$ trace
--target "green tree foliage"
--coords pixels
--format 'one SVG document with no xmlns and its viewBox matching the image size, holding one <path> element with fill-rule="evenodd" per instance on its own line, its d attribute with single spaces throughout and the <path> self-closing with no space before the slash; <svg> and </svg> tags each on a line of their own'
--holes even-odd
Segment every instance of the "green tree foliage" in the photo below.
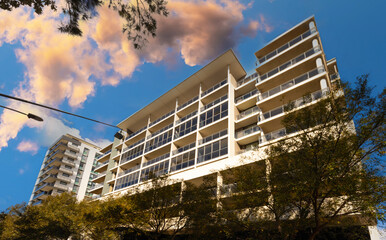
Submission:
<svg viewBox="0 0 386 240">
<path fill-rule="evenodd" d="M 372 89 L 368 86 L 367 75 L 363 75 L 357 79 L 355 88 L 346 85 L 321 99 L 315 104 L 298 109 L 294 109 L 294 104 L 287 105 L 287 114 L 282 123 L 286 129 L 287 134 L 294 134 L 278 142 L 271 144 L 267 149 L 265 163 L 267 171 L 266 179 L 261 179 L 260 184 L 249 180 L 259 174 L 256 165 L 264 161 L 253 163 L 254 168 L 232 169 L 232 176 L 238 184 L 239 191 L 246 193 L 248 201 L 250 190 L 259 189 L 262 185 L 267 184 L 266 191 L 268 195 L 252 195 L 251 200 L 256 207 L 266 198 L 265 212 L 260 210 L 258 219 L 244 218 L 238 218 L 245 226 L 265 223 L 258 229 L 276 229 L 277 236 L 270 236 L 269 239 L 315 239 L 326 227 L 352 225 L 364 225 L 375 224 L 375 220 L 385 220 L 384 210 L 385 192 L 384 164 L 382 160 L 385 150 L 385 115 L 386 105 L 385 90 L 378 96 L 372 96 Z M 234 201 L 236 208 L 242 209 L 245 203 Z M 310 96 L 304 96 L 303 104 L 310 102 Z M 251 207 L 247 210 L 253 209 L 255 213 L 259 210 Z"/>
<path fill-rule="evenodd" d="M 157 26 L 156 16 L 168 16 L 168 11 L 166 7 L 167 2 L 164 0 L 137 0 L 133 1 L 119 0 L 65 0 L 65 6 L 61 10 L 66 21 L 61 23 L 59 30 L 62 32 L 77 36 L 82 36 L 82 31 L 79 26 L 79 22 L 88 20 L 97 14 L 96 8 L 104 4 L 118 13 L 125 22 L 126 23 L 122 26 L 123 32 L 126 32 L 128 39 L 133 42 L 133 46 L 136 48 L 141 48 L 147 40 L 147 36 L 155 37 Z M 53 0 L 0 0 L 0 9 L 10 11 L 21 6 L 27 6 L 32 7 L 37 14 L 42 14 L 44 7 L 49 7 L 52 11 L 57 11 L 57 1 Z"/>
</svg>

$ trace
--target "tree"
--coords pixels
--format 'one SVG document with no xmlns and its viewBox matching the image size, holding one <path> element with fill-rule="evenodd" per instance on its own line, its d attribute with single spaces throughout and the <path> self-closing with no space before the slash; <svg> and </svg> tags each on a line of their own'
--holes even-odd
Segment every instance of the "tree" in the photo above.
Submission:
<svg viewBox="0 0 386 240">
<path fill-rule="evenodd" d="M 385 216 L 383 211 L 385 199 L 385 182 L 382 159 L 385 151 L 385 121 L 386 105 L 385 90 L 377 97 L 372 96 L 372 90 L 368 85 L 368 74 L 357 78 L 356 87 L 352 88 L 346 84 L 340 90 L 333 92 L 312 106 L 297 110 L 293 104 L 288 105 L 288 113 L 284 119 L 283 124 L 288 133 L 296 133 L 295 135 L 270 146 L 267 151 L 267 162 L 271 170 L 268 177 L 269 187 L 287 189 L 287 191 L 280 191 L 273 195 L 273 199 L 286 197 L 286 201 L 284 206 L 287 210 L 284 215 L 295 216 L 296 227 L 300 234 L 309 234 L 309 239 L 314 239 L 325 227 L 338 224 L 342 225 L 355 223 L 359 225 L 374 224 L 376 219 L 385 220 Z M 304 96 L 304 103 L 309 102 L 309 96 Z"/>
<path fill-rule="evenodd" d="M 67 22 L 62 22 L 59 29 L 62 32 L 77 36 L 82 36 L 82 31 L 79 26 L 79 21 L 86 21 L 98 14 L 97 13 L 96 8 L 104 4 L 118 13 L 120 17 L 124 19 L 123 32 L 126 32 L 128 39 L 132 41 L 135 48 L 141 48 L 145 43 L 149 36 L 156 37 L 157 22 L 155 18 L 156 15 L 165 16 L 169 15 L 166 6 L 167 2 L 164 0 L 138 0 L 134 1 L 116 0 L 66 0 L 62 12 L 65 18 L 68 18 Z M 42 14 L 44 7 L 49 7 L 52 11 L 57 11 L 57 1 L 53 0 L 0 0 L 0 9 L 11 11 L 21 6 L 27 6 L 32 7 L 37 14 Z"/>
<path fill-rule="evenodd" d="M 367 225 L 375 224 L 375 220 L 385 220 L 384 210 L 385 196 L 385 182 L 382 158 L 385 151 L 385 114 L 386 106 L 385 89 L 378 97 L 374 97 L 367 81 L 368 75 L 363 75 L 357 79 L 355 89 L 343 83 L 342 88 L 328 94 L 314 104 L 296 110 L 294 102 L 287 105 L 287 112 L 282 123 L 286 129 L 286 133 L 291 135 L 267 147 L 264 152 L 266 156 L 262 159 L 255 159 L 254 163 L 237 168 L 227 170 L 230 174 L 224 174 L 224 182 L 229 183 L 234 182 L 231 196 L 234 211 L 225 211 L 227 220 L 238 224 L 244 231 L 259 234 L 259 239 L 315 239 L 321 233 L 326 234 L 325 228 L 333 226 Z M 301 106 L 310 102 L 310 96 L 304 96 Z M 262 175 L 262 167 L 266 172 L 266 176 Z M 264 207 L 259 207 L 264 202 Z"/>
</svg>

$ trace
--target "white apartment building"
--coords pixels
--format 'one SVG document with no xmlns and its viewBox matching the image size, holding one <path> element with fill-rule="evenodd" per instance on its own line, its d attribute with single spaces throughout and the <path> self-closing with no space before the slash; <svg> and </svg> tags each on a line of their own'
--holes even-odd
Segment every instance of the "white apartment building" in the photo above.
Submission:
<svg viewBox="0 0 386 240">
<path fill-rule="evenodd" d="M 104 154 L 98 160 L 100 165 L 94 170 L 100 174 L 93 180 L 96 184 L 90 192 L 103 196 L 125 193 L 129 189 L 148 180 L 150 174 L 157 176 L 167 174 L 172 178 L 199 184 L 205 176 L 212 175 L 218 179 L 217 184 L 223 187 L 227 184 L 222 181 L 221 171 L 229 167 L 242 165 L 249 161 L 257 161 L 264 158 L 262 148 L 292 133 L 283 128 L 281 121 L 284 116 L 284 105 L 294 101 L 297 107 L 301 107 L 304 94 L 311 93 L 313 103 L 323 97 L 325 93 L 333 90 L 335 83 L 339 82 L 339 75 L 335 59 L 326 60 L 314 17 L 310 17 L 279 36 L 255 53 L 258 64 L 253 74 L 248 75 L 231 49 L 227 51 L 151 103 L 118 124 L 120 128 L 126 130 L 128 134 L 122 139 L 115 138 L 113 143 L 100 151 Z"/>
<path fill-rule="evenodd" d="M 95 167 L 97 158 L 101 155 L 99 152 L 100 148 L 94 144 L 83 140 L 69 134 L 67 134 L 60 137 L 54 144 L 50 146 L 45 156 L 41 166 L 40 171 L 30 198 L 29 204 L 35 205 L 41 203 L 41 201 L 51 195 L 55 195 L 65 192 L 75 192 L 77 200 L 81 200 L 86 196 L 93 197 L 89 190 L 94 184 L 89 179 L 94 177 L 93 171 Z"/>
</svg>

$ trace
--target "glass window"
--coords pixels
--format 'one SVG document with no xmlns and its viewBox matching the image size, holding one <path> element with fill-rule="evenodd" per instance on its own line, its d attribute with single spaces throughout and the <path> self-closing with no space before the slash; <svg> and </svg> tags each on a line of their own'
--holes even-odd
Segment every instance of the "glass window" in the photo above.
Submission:
<svg viewBox="0 0 386 240">
<path fill-rule="evenodd" d="M 198 154 L 197 163 L 199 163 L 213 159 L 227 154 L 227 138 L 221 140 L 219 140 L 202 147 L 198 149 Z"/>
</svg>

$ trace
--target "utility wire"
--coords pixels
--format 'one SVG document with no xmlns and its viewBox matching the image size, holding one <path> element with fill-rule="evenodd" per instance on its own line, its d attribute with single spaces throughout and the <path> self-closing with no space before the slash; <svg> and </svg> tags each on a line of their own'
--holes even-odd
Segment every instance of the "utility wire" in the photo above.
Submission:
<svg viewBox="0 0 386 240">
<path fill-rule="evenodd" d="M 55 108 L 40 104 L 30 101 L 12 96 L 0 93 L 0 96 L 8 98 L 30 104 L 44 108 L 59 112 L 70 115 L 88 120 L 102 124 L 122 130 L 122 129 L 117 126 L 106 123 L 96 120 L 79 115 L 68 112 Z M 20 112 L 21 113 L 27 115 L 27 114 Z M 8 109 L 10 108 L 4 107 Z M 20 111 L 14 110 L 18 112 Z"/>
</svg>

